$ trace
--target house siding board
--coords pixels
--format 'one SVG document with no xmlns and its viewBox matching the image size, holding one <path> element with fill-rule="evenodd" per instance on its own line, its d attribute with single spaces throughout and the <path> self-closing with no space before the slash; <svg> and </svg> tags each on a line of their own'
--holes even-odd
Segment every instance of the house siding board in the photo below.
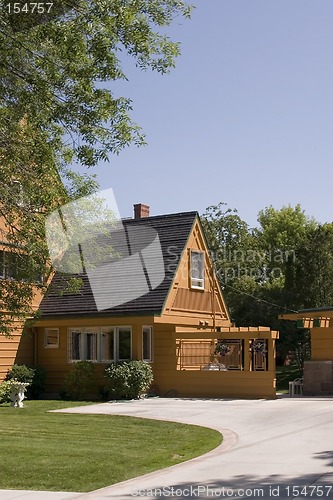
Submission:
<svg viewBox="0 0 333 500">
<path fill-rule="evenodd" d="M 152 217 L 138 220 L 123 220 L 124 227 L 138 229 L 142 227 L 151 227 L 158 233 L 164 261 L 165 271 L 165 277 L 162 283 L 152 291 L 138 298 L 110 309 L 98 311 L 93 296 L 86 274 L 74 275 L 83 280 L 83 286 L 79 293 L 61 295 L 55 291 L 60 288 L 64 277 L 58 273 L 54 276 L 49 292 L 42 301 L 40 308 L 42 317 L 73 315 L 77 314 L 84 315 L 91 314 L 105 316 L 109 316 L 125 314 L 141 314 L 150 312 L 161 314 L 166 299 L 185 245 L 197 216 L 195 212 Z M 128 280 L 128 287 L 133 286 L 133 281 L 138 278 L 134 276 Z M 105 293 L 108 293 L 107 281 L 104 281 Z M 138 246 L 143 242 L 137 241 Z M 123 282 L 123 278 L 119 277 Z"/>
<path fill-rule="evenodd" d="M 267 398 L 276 398 L 275 376 L 275 372 L 270 373 L 244 372 L 240 372 L 232 371 L 228 372 L 200 371 L 176 371 L 171 366 L 170 370 L 165 369 L 160 371 L 157 376 L 155 381 L 160 391 L 160 395 L 165 396 L 172 393 L 180 397 L 227 397 L 256 398 L 260 397 Z"/>
<path fill-rule="evenodd" d="M 204 235 L 199 218 L 197 218 L 190 233 L 185 247 L 174 279 L 173 286 L 165 305 L 164 314 L 170 318 L 172 316 L 181 316 L 185 317 L 189 314 L 194 318 L 213 322 L 217 320 L 230 324 L 229 317 L 210 258 Z M 190 277 L 190 259 L 192 250 L 196 251 L 203 252 L 205 256 L 204 263 L 204 289 L 199 289 L 191 288 Z"/>
<path fill-rule="evenodd" d="M 333 360 L 333 330 L 332 326 L 327 328 L 311 328 L 311 360 Z"/>
<path fill-rule="evenodd" d="M 34 347 L 32 334 L 26 333 L 22 333 L 23 327 L 22 322 L 18 322 L 13 332 L 12 337 L 8 338 L 4 336 L 1 337 L 0 346 L 0 381 L 4 380 L 8 370 L 12 367 L 13 364 L 25 364 L 32 366 L 34 362 Z"/>
</svg>

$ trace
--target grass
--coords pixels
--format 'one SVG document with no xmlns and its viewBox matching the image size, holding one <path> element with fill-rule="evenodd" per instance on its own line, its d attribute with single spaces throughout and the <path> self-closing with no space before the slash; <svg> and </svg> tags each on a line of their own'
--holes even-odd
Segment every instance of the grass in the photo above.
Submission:
<svg viewBox="0 0 333 500">
<path fill-rule="evenodd" d="M 293 381 L 297 378 L 301 378 L 302 374 L 299 369 L 297 365 L 291 365 L 287 366 L 276 366 L 277 386 L 277 392 L 288 393 L 289 391 L 289 381 Z"/>
<path fill-rule="evenodd" d="M 203 427 L 130 417 L 107 415 L 89 415 L 54 413 L 47 413 L 48 410 L 64 408 L 83 404 L 58 401 L 26 401 L 23 409 L 12 408 L 8 405 L 0 405 L 0 418 L 1 422 L 0 437 L 0 489 L 18 489 L 87 492 L 185 461 L 210 451 L 221 443 L 223 437 L 217 431 Z"/>
</svg>

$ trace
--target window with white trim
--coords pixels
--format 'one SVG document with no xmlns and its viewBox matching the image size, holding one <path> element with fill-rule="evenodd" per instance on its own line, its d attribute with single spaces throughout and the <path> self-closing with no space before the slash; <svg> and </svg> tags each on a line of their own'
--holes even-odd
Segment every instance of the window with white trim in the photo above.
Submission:
<svg viewBox="0 0 333 500">
<path fill-rule="evenodd" d="M 92 361 L 96 361 L 98 360 L 97 355 L 97 332 L 96 332 L 92 330 L 85 330 L 84 333 L 82 340 L 83 342 L 83 352 L 85 356 L 84 360 Z"/>
<path fill-rule="evenodd" d="M 115 360 L 115 328 L 102 327 L 100 335 L 100 362 L 111 362 Z"/>
<path fill-rule="evenodd" d="M 87 360 L 97 362 L 106 363 L 114 361 L 121 361 L 130 360 L 132 356 L 132 335 L 130 326 L 114 327 L 74 328 L 68 330 L 68 362 L 83 360 Z"/>
<path fill-rule="evenodd" d="M 142 331 L 142 357 L 143 361 L 150 362 L 152 362 L 153 358 L 152 341 L 152 334 L 153 328 L 150 326 L 143 326 Z"/>
<path fill-rule="evenodd" d="M 116 361 L 122 361 L 131 359 L 131 327 L 117 327 L 116 330 Z"/>
<path fill-rule="evenodd" d="M 55 328 L 45 328 L 44 339 L 44 347 L 47 348 L 59 348 L 59 329 Z"/>
<path fill-rule="evenodd" d="M 190 284 L 191 288 L 200 289 L 204 290 L 204 260 L 205 256 L 204 252 L 191 250 L 190 255 Z"/>
<path fill-rule="evenodd" d="M 82 332 L 79 330 L 70 330 L 69 332 L 68 341 L 69 339 L 68 346 L 68 351 L 69 349 L 68 355 L 70 361 L 74 361 L 83 360 L 82 345 Z"/>
</svg>

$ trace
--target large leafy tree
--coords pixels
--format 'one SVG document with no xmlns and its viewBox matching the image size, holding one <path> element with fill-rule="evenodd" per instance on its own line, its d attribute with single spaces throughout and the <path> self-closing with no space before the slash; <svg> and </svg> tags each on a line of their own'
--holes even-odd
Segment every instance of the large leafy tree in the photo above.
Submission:
<svg viewBox="0 0 333 500">
<path fill-rule="evenodd" d="M 300 308 L 311 302 L 310 306 L 327 305 L 323 300 L 328 300 L 329 291 L 333 289 L 332 258 L 332 235 L 331 226 L 322 228 L 311 218 L 306 215 L 298 204 L 295 208 L 288 206 L 277 210 L 269 206 L 258 213 L 258 226 L 252 229 L 239 216 L 236 210 L 230 210 L 222 203 L 213 207 L 209 207 L 203 217 L 203 222 L 210 246 L 213 250 L 215 265 L 232 318 L 238 325 L 267 325 L 281 332 L 281 339 L 278 345 L 278 352 L 282 360 L 291 351 L 298 355 L 306 351 L 309 339 L 307 333 L 296 330 L 295 325 L 277 320 L 279 313 Z"/>
<path fill-rule="evenodd" d="M 29 314 L 33 290 L 30 284 L 36 275 L 47 273 L 47 250 L 43 236 L 45 215 L 67 201 L 92 192 L 98 188 L 93 177 L 76 175 L 69 167 L 75 163 L 90 168 L 131 143 L 142 145 L 145 141 L 142 131 L 131 119 L 131 100 L 126 96 L 114 94 L 111 82 L 127 79 L 123 69 L 124 57 L 132 57 L 140 69 L 151 69 L 164 74 L 173 67 L 180 52 L 179 44 L 171 40 L 163 32 L 177 16 L 190 17 L 190 7 L 182 0 L 61 0 L 44 4 L 45 12 L 31 11 L 31 4 L 21 1 L 13 2 L 0 0 L 0 217 L 4 222 L 1 240 L 8 246 L 5 279 L 0 280 L 1 310 L 8 312 L 0 316 L 0 332 L 9 333 L 13 317 L 24 317 Z M 10 270 L 13 261 L 20 262 L 20 283 L 12 278 Z"/>
<path fill-rule="evenodd" d="M 295 264 L 288 277 L 287 286 L 293 294 L 298 308 L 307 308 L 332 306 L 333 302 L 333 223 L 327 223 L 313 228 L 307 233 L 305 241 L 296 248 L 296 255 Z"/>
</svg>

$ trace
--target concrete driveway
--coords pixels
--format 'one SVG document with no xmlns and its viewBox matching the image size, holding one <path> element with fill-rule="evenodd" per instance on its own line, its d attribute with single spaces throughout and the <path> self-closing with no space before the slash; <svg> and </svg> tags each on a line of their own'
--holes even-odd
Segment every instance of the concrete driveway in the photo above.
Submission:
<svg viewBox="0 0 333 500">
<path fill-rule="evenodd" d="M 123 415 L 170 420 L 207 426 L 218 430 L 225 436 L 222 445 L 205 455 L 184 463 L 87 494 L 75 494 L 70 497 L 67 492 L 62 498 L 74 498 L 78 500 L 101 499 L 129 500 L 134 498 L 153 499 L 167 498 L 188 499 L 225 498 L 262 498 L 266 500 L 276 498 L 313 498 L 333 498 L 333 398 L 285 398 L 274 400 L 238 400 L 184 399 L 177 398 L 163 399 L 155 398 L 134 402 L 110 403 L 60 410 L 66 412 Z"/>
</svg>

